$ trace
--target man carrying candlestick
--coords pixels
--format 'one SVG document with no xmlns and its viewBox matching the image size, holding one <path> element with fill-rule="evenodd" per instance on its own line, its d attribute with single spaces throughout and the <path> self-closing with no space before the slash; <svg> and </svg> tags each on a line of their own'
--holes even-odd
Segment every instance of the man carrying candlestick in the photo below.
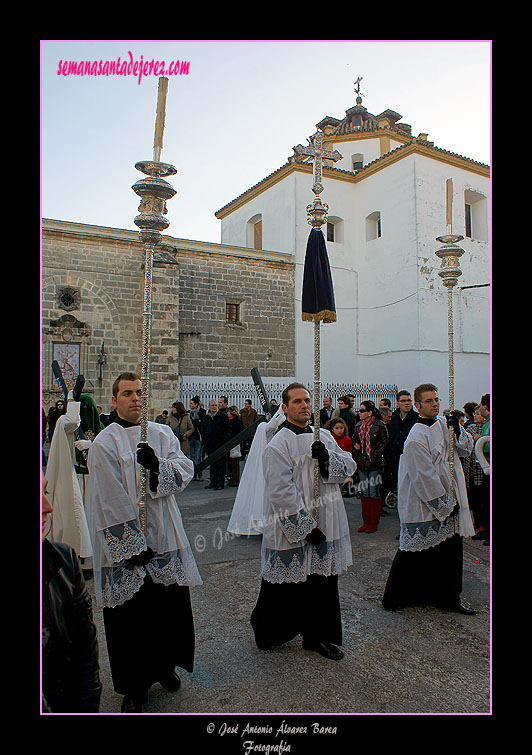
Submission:
<svg viewBox="0 0 532 755">
<path fill-rule="evenodd" d="M 453 189 L 452 178 L 446 181 L 446 212 L 447 234 L 437 238 L 446 245 L 435 253 L 442 261 L 439 275 L 448 293 L 449 414 L 447 420 L 439 415 L 438 387 L 429 383 L 418 386 L 414 392 L 414 403 L 419 415 L 407 438 L 399 464 L 398 483 L 398 510 L 400 521 L 399 549 L 392 564 L 382 601 L 383 607 L 389 610 L 400 610 L 408 605 L 430 604 L 446 610 L 468 615 L 476 613 L 462 605 L 460 596 L 462 589 L 463 538 L 474 534 L 463 471 L 458 457 L 470 456 L 473 449 L 473 438 L 464 431 L 454 413 L 454 372 L 452 290 L 461 274 L 459 258 L 465 252 L 454 244 L 464 237 L 452 234 L 452 203 Z"/>
<path fill-rule="evenodd" d="M 95 591 L 98 603 L 102 605 L 108 652 L 114 688 L 123 695 L 122 712 L 131 713 L 141 712 L 151 684 L 158 682 L 172 692 L 180 688 L 180 679 L 175 670 L 177 666 L 193 671 L 195 637 L 189 587 L 202 583 L 174 495 L 182 491 L 193 477 L 194 465 L 181 450 L 178 440 L 169 426 L 148 421 L 149 401 L 153 251 L 161 240 L 161 232 L 168 227 L 166 201 L 177 193 L 162 177 L 177 173 L 173 166 L 160 162 L 168 80 L 160 78 L 153 160 L 138 163 L 134 166 L 149 177 L 136 182 L 132 188 L 141 199 L 139 214 L 134 220 L 145 248 L 145 268 L 141 374 L 123 373 L 114 381 L 112 402 L 118 416 L 94 441 L 89 458 L 89 468 L 94 484 L 93 514 Z"/>
<path fill-rule="evenodd" d="M 399 547 L 391 567 L 382 601 L 383 607 L 388 610 L 401 610 L 406 606 L 429 604 L 440 609 L 473 616 L 475 612 L 463 606 L 461 601 L 462 583 L 463 537 L 470 537 L 474 532 L 470 514 L 464 476 L 459 458 L 470 456 L 474 445 L 472 437 L 461 427 L 456 416 L 451 414 L 446 418 L 439 415 L 439 400 L 437 386 L 427 383 L 417 387 L 414 392 L 414 404 L 420 415 L 406 439 L 399 465 L 398 492 L 398 511 L 400 522 Z M 453 438 L 454 475 L 449 462 L 449 449 Z"/>
<path fill-rule="evenodd" d="M 156 682 L 173 691 L 179 689 L 180 681 L 175 665 L 193 671 L 195 638 L 189 587 L 202 583 L 190 544 L 185 533 L 175 495 L 183 490 L 193 477 L 194 465 L 180 449 L 179 442 L 169 426 L 148 422 L 147 443 L 140 443 L 141 381 L 135 373 L 122 373 L 114 383 L 112 403 L 117 413 L 117 419 L 98 435 L 92 444 L 88 462 L 93 485 L 94 578 L 97 603 L 102 606 L 106 638 L 114 689 L 124 696 L 121 712 L 141 712 L 150 686 Z M 148 482 L 145 532 L 140 523 L 138 505 L 140 467 L 146 471 Z"/>
</svg>

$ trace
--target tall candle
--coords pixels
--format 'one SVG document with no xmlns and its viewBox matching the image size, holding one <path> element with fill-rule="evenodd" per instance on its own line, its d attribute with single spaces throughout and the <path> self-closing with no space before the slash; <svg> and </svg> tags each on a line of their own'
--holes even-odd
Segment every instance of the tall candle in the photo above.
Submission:
<svg viewBox="0 0 532 755">
<path fill-rule="evenodd" d="M 452 226 L 452 213 L 453 191 L 453 183 L 452 179 L 447 179 L 446 184 L 446 222 L 449 227 Z M 447 231 L 450 232 L 450 229 Z"/>
</svg>

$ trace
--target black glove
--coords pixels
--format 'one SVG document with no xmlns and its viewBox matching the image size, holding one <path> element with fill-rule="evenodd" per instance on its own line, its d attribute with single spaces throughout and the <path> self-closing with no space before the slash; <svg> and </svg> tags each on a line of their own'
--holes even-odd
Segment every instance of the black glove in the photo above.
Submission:
<svg viewBox="0 0 532 755">
<path fill-rule="evenodd" d="M 306 535 L 305 540 L 311 544 L 316 545 L 321 543 L 326 540 L 326 535 L 317 527 L 316 527 Z"/>
<path fill-rule="evenodd" d="M 137 462 L 142 465 L 145 469 L 149 471 L 149 490 L 155 493 L 158 487 L 159 461 L 152 448 L 145 442 L 140 442 L 137 447 Z"/>
<path fill-rule="evenodd" d="M 154 555 L 156 555 L 155 551 L 148 547 L 148 549 L 128 559 L 126 563 L 135 566 L 143 566 L 149 562 Z"/>
<path fill-rule="evenodd" d="M 329 454 L 324 444 L 320 441 L 315 441 L 311 447 L 311 454 L 313 459 L 317 459 L 319 464 L 319 470 L 321 475 L 324 479 L 328 479 L 329 475 L 329 469 L 328 465 L 329 459 Z"/>
<path fill-rule="evenodd" d="M 325 447 L 324 443 L 318 440 L 319 441 L 314 441 L 311 447 L 311 454 L 312 458 L 324 462 L 328 461 L 329 457 L 329 453 Z"/>
<path fill-rule="evenodd" d="M 454 430 L 457 439 L 459 438 L 461 431 L 461 427 L 457 416 L 452 412 L 446 416 L 447 425 L 448 429 L 451 425 Z"/>
<path fill-rule="evenodd" d="M 137 462 L 142 465 L 146 469 L 158 473 L 159 471 L 159 460 L 150 446 L 145 442 L 140 442 L 137 447 Z"/>
</svg>

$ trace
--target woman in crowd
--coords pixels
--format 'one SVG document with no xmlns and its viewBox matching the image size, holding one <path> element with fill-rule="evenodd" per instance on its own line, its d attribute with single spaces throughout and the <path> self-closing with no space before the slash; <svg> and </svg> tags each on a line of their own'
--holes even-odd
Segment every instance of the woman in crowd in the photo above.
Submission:
<svg viewBox="0 0 532 755">
<path fill-rule="evenodd" d="M 361 498 L 363 523 L 357 531 L 371 533 L 377 530 L 382 510 L 382 502 L 380 490 L 383 479 L 384 462 L 383 453 L 388 443 L 388 433 L 379 411 L 372 401 L 368 400 L 361 403 L 359 411 L 360 421 L 356 424 L 353 448 L 353 456 L 357 464 L 357 469 L 362 493 Z"/>
<path fill-rule="evenodd" d="M 188 438 L 194 434 L 195 430 L 190 415 L 182 402 L 173 402 L 170 415 L 168 419 L 168 423 L 179 440 L 183 453 L 189 458 L 190 450 Z"/>
<path fill-rule="evenodd" d="M 469 506 L 474 519 L 474 523 L 477 528 L 480 520 L 481 488 L 484 475 L 482 468 L 477 459 L 474 450 L 470 457 L 461 459 L 465 476 Z M 471 434 L 475 442 L 481 435 L 483 425 L 485 419 L 481 411 L 480 405 L 476 405 L 472 414 L 472 422 L 466 426 L 467 432 Z"/>
</svg>

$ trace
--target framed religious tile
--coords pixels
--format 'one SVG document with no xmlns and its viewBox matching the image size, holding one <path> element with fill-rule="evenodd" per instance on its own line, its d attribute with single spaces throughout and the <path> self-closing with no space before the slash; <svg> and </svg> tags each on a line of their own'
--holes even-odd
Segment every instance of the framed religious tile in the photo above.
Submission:
<svg viewBox="0 0 532 755">
<path fill-rule="evenodd" d="M 54 342 L 52 345 L 52 361 L 57 361 L 61 370 L 66 385 L 69 390 L 73 389 L 77 377 L 81 371 L 81 343 L 76 343 Z M 52 388 L 53 390 L 61 389 L 54 377 Z"/>
</svg>

